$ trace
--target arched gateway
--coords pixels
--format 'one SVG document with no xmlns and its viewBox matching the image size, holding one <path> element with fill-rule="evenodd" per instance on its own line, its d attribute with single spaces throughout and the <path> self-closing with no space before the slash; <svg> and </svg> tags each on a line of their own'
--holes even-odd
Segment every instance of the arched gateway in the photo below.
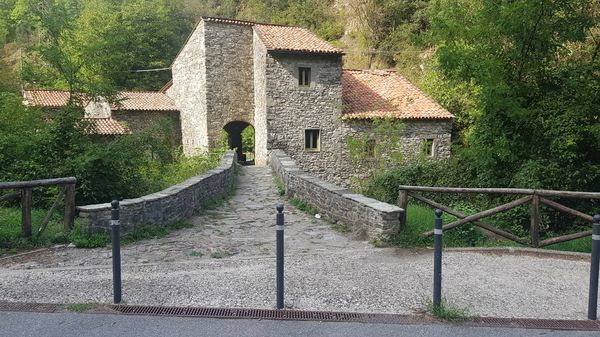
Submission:
<svg viewBox="0 0 600 337">
<path fill-rule="evenodd" d="M 236 149 L 238 161 L 246 165 L 254 165 L 254 128 L 250 123 L 242 121 L 233 121 L 226 124 L 223 129 L 227 134 L 228 145 L 230 149 Z"/>
</svg>

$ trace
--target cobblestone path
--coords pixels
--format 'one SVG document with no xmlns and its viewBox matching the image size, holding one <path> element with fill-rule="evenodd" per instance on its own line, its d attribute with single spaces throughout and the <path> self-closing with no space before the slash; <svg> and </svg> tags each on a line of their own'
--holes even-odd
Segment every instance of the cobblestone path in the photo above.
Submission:
<svg viewBox="0 0 600 337">
<path fill-rule="evenodd" d="M 275 256 L 275 217 L 277 204 L 285 203 L 286 255 L 292 254 L 325 251 L 330 252 L 348 249 L 371 249 L 367 242 L 354 241 L 349 239 L 332 229 L 330 224 L 313 216 L 300 211 L 285 201 L 284 197 L 278 195 L 271 169 L 267 167 L 246 166 L 241 168 L 234 195 L 218 207 L 204 211 L 188 220 L 194 227 L 180 230 L 160 239 L 153 239 L 122 246 L 122 260 L 124 264 L 133 263 L 155 263 L 241 256 L 245 257 L 254 256 L 260 257 Z M 17 258 L 0 260 L 0 266 L 19 268 L 55 267 L 68 266 L 91 266 L 111 263 L 109 248 L 81 250 L 75 249 L 58 248 Z"/>
</svg>

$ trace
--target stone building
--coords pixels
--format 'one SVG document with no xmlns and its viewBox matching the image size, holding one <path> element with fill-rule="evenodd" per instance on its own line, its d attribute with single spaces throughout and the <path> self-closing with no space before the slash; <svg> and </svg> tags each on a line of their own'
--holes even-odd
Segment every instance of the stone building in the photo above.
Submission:
<svg viewBox="0 0 600 337">
<path fill-rule="evenodd" d="M 105 100 L 101 99 L 94 100 L 86 99 L 82 100 L 84 111 L 84 118 L 89 124 L 89 133 L 108 137 L 138 132 L 163 119 L 169 120 L 172 127 L 173 141 L 177 144 L 181 144 L 181 124 L 179 118 L 179 111 L 172 99 L 160 92 L 119 92 L 115 99 L 116 103 L 110 104 Z M 23 95 L 25 105 L 38 107 L 50 112 L 66 105 L 70 98 L 70 94 L 64 91 L 50 90 L 24 90 Z"/>
<path fill-rule="evenodd" d="M 450 156 L 450 135 L 453 116 L 403 77 L 392 71 L 368 70 L 342 70 L 343 51 L 335 47 L 303 28 L 210 17 L 204 17 L 194 29 L 172 64 L 172 80 L 157 93 L 123 93 L 122 108 L 111 109 L 109 119 L 125 122 L 133 132 L 158 115 L 168 115 L 179 121 L 181 142 L 185 154 L 194 154 L 219 145 L 222 131 L 227 131 L 231 145 L 238 148 L 241 144 L 241 131 L 250 124 L 255 130 L 255 164 L 266 165 L 271 150 L 282 149 L 303 169 L 331 180 L 343 182 L 358 169 L 349 163 L 346 137 L 372 129 L 372 119 L 387 118 L 403 120 L 405 126 L 401 138 L 401 151 L 409 156 L 423 152 L 434 159 Z"/>
<path fill-rule="evenodd" d="M 257 165 L 266 165 L 269 151 L 281 148 L 304 169 L 328 178 L 347 178 L 353 171 L 347 160 L 346 137 L 369 128 L 373 118 L 389 118 L 402 119 L 405 125 L 401 150 L 407 154 L 419 153 L 427 145 L 427 155 L 434 157 L 446 157 L 450 155 L 450 138 L 452 115 L 401 76 L 392 71 L 342 70 L 342 51 L 303 28 L 208 17 L 204 17 L 196 27 L 172 64 L 173 77 L 165 91 L 175 102 L 181 113 L 183 149 L 190 154 L 216 145 L 222 130 L 228 131 L 230 138 L 239 139 L 239 133 L 247 124 L 255 127 L 255 156 Z"/>
</svg>

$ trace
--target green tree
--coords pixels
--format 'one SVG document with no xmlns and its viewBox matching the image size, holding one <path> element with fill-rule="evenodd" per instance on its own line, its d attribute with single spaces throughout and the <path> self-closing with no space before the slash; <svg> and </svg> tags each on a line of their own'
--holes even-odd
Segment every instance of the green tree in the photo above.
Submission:
<svg viewBox="0 0 600 337">
<path fill-rule="evenodd" d="M 465 137 L 465 154 L 477 167 L 482 183 L 490 185 L 507 185 L 572 189 L 599 187 L 598 161 L 594 155 L 598 150 L 598 95 L 592 94 L 598 90 L 598 62 L 594 58 L 577 61 L 570 54 L 574 53 L 573 47 L 587 42 L 589 34 L 598 24 L 594 14 L 593 0 L 552 0 L 499 2 L 490 0 L 462 1 L 436 0 L 430 7 L 432 42 L 438 45 L 436 57 L 443 80 L 476 89 L 474 106 L 477 113 L 468 117 L 470 125 Z M 569 171 L 568 179 L 562 172 Z"/>
</svg>

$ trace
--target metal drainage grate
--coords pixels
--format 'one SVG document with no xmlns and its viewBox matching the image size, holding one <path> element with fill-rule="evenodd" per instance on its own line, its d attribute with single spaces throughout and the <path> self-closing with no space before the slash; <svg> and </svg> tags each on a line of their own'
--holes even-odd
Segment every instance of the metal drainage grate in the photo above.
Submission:
<svg viewBox="0 0 600 337">
<path fill-rule="evenodd" d="M 29 303 L 7 302 L 0 302 L 0 311 L 16 311 L 35 312 L 52 313 L 57 311 L 61 306 L 61 305 L 45 303 Z"/>
<path fill-rule="evenodd" d="M 600 331 L 600 321 L 584 320 L 560 320 L 538 319 L 501 318 L 485 317 L 481 317 L 479 318 L 475 318 L 465 323 L 467 325 L 490 327 L 509 327 L 514 328 L 537 329 L 568 330 L 577 330 Z"/>
<path fill-rule="evenodd" d="M 410 324 L 416 324 L 423 323 L 423 320 L 416 320 L 413 316 L 386 314 L 373 314 L 346 312 L 310 311 L 286 310 L 254 309 L 218 308 L 165 307 L 126 305 L 115 305 L 110 308 L 123 314 L 140 315 L 178 316 L 191 317 L 230 318 L 259 319 L 288 320 L 315 321 L 346 322 L 381 323 Z"/>
</svg>

